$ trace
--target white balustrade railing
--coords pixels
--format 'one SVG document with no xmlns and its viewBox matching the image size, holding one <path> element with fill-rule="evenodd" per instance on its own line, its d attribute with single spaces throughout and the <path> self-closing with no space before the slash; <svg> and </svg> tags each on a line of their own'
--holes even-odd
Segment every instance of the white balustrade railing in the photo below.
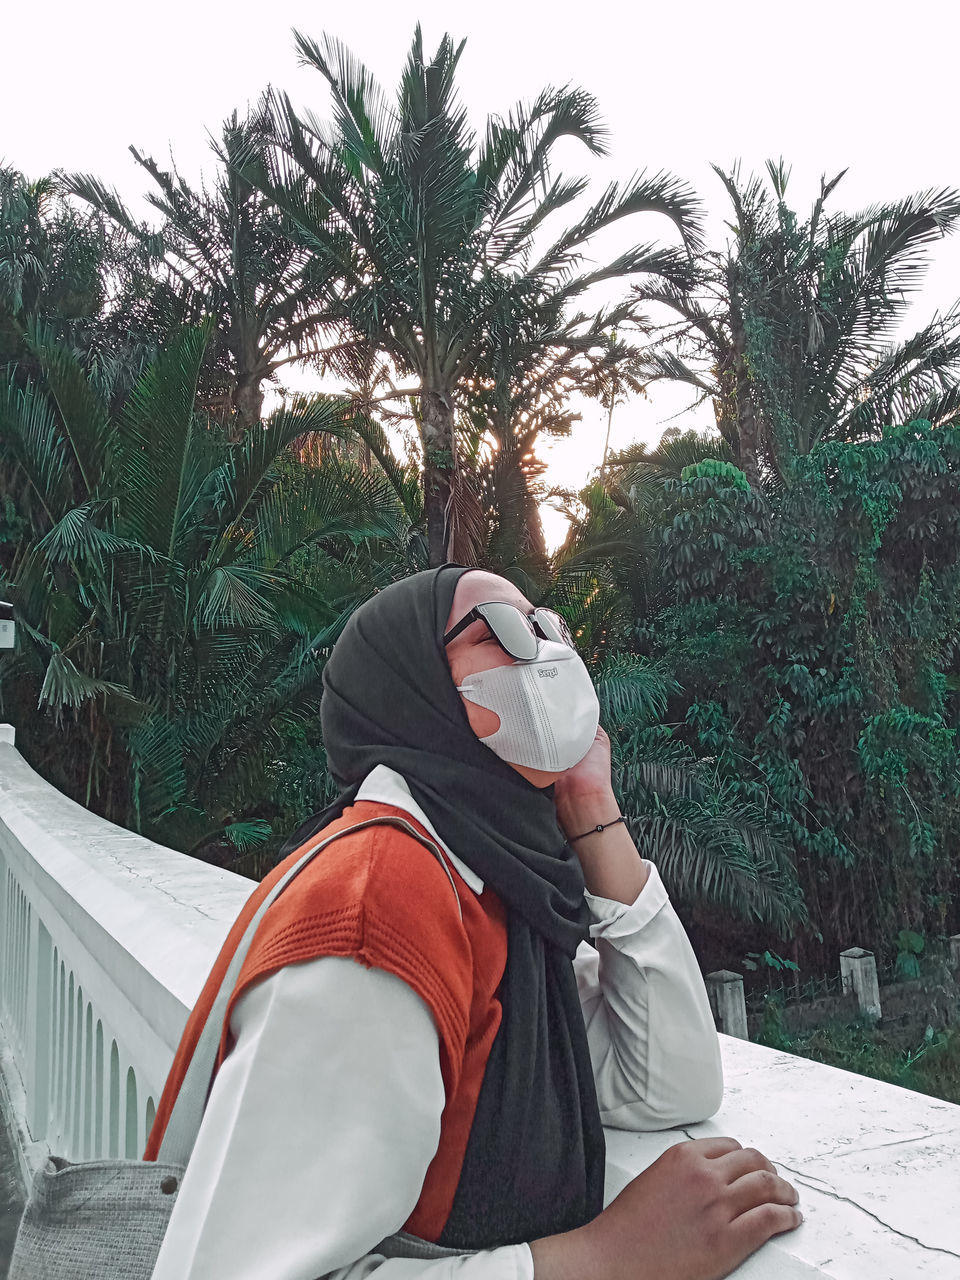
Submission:
<svg viewBox="0 0 960 1280">
<path fill-rule="evenodd" d="M 249 881 L 154 844 L 98 818 L 64 797 L 32 771 L 14 748 L 12 731 L 0 725 L 0 1075 L 7 1117 L 14 1121 L 25 1175 L 49 1150 L 73 1159 L 139 1155 L 184 1023 L 227 931 L 252 887 Z M 607 1130 L 607 1200 L 676 1141 L 724 1133 L 763 1150 L 799 1188 L 806 1222 L 799 1230 L 774 1239 L 736 1271 L 737 1280 L 957 1280 L 960 1275 L 960 1107 L 721 1035 L 726 1085 L 723 1108 L 712 1120 L 683 1129 L 641 1134 Z"/>
<path fill-rule="evenodd" d="M 8 728 L 0 747 L 0 1025 L 4 1042 L 5 1081 L 27 1171 L 49 1150 L 77 1161 L 102 1156 L 139 1158 L 186 1018 L 229 927 L 253 887 L 250 880 L 196 861 L 102 820 L 46 784 L 17 753 Z"/>
</svg>

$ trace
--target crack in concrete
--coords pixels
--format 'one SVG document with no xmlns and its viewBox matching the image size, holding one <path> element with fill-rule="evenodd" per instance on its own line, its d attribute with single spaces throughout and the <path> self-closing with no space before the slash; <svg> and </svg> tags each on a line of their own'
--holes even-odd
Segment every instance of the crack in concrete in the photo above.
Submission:
<svg viewBox="0 0 960 1280">
<path fill-rule="evenodd" d="M 814 1160 L 826 1159 L 838 1154 L 865 1154 L 879 1150 L 923 1141 L 927 1139 L 958 1133 L 956 1125 L 945 1130 L 935 1131 L 925 1131 L 911 1137 L 863 1147 L 839 1145 L 810 1158 Z"/>
<path fill-rule="evenodd" d="M 773 1160 L 778 1168 L 786 1171 L 806 1188 L 818 1192 L 836 1200 L 850 1205 L 872 1219 L 887 1230 L 905 1240 L 916 1244 L 924 1250 L 960 1259 L 960 1254 L 950 1249 L 927 1244 L 917 1237 L 899 1230 L 856 1201 L 833 1190 L 822 1180 L 813 1175 L 805 1174 L 786 1165 L 781 1160 Z M 677 1127 L 690 1140 L 695 1140 L 693 1135 L 685 1128 Z M 881 1147 L 900 1145 L 896 1142 L 880 1144 Z M 955 1127 L 941 1132 L 943 1133 L 955 1132 Z M 915 1141 L 919 1139 L 905 1139 L 900 1142 Z M 940 1134 L 926 1134 L 928 1138 Z"/>
<path fill-rule="evenodd" d="M 134 851 L 121 849 L 113 850 L 109 840 L 104 844 L 100 827 L 101 819 L 81 806 L 75 806 L 80 809 L 81 831 L 88 849 L 92 849 L 101 857 L 111 862 L 127 876 L 149 886 L 182 908 L 192 911 L 205 919 L 214 920 L 210 912 L 192 902 L 185 901 L 174 892 L 159 885 L 149 871 L 140 870 Z M 33 780 L 28 773 L 18 790 L 8 772 L 0 776 L 0 796 L 9 795 L 16 798 L 16 807 L 34 827 L 44 834 L 49 826 L 49 803 L 42 780 Z M 20 841 L 15 831 L 11 830 L 14 840 Z M 137 833 L 124 832 L 129 836 Z"/>
<path fill-rule="evenodd" d="M 107 852 L 100 855 L 109 859 L 127 875 L 132 879 L 150 886 L 151 890 L 161 894 L 180 907 L 193 911 L 205 919 L 214 919 L 210 912 L 205 910 L 196 903 L 188 902 L 153 878 L 150 873 L 139 869 L 135 865 L 122 860 L 120 856 Z"/>
<path fill-rule="evenodd" d="M 210 912 L 194 902 L 187 901 L 155 879 L 156 867 L 145 870 L 134 860 L 136 856 L 129 851 L 115 850 L 108 844 L 88 839 L 86 846 L 89 851 L 120 870 L 124 876 L 143 885 L 149 886 L 150 890 L 159 893 L 181 908 L 191 911 L 205 919 L 214 920 Z"/>
<path fill-rule="evenodd" d="M 902 1239 L 914 1243 L 924 1250 L 960 1259 L 960 1253 L 943 1247 L 930 1245 L 918 1238 L 894 1227 L 879 1216 L 856 1201 L 826 1187 L 821 1180 L 793 1169 L 779 1162 L 774 1162 L 797 1179 L 800 1185 L 828 1196 L 840 1202 L 847 1203 Z M 821 1185 L 811 1185 L 818 1182 Z"/>
</svg>

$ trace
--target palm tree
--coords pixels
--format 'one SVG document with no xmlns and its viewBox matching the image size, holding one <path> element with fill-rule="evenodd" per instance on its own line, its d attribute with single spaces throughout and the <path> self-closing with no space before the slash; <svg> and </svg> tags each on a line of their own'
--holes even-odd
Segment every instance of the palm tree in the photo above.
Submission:
<svg viewBox="0 0 960 1280">
<path fill-rule="evenodd" d="M 882 426 L 924 416 L 936 422 L 954 421 L 960 411 L 960 310 L 939 316 L 909 338 L 896 338 L 912 295 L 921 281 L 931 247 L 954 228 L 960 215 L 960 194 L 951 190 L 929 191 L 854 214 L 826 214 L 825 205 L 844 174 L 823 182 L 809 219 L 802 223 L 785 202 L 789 173 L 782 163 L 767 165 L 769 183 L 716 169 L 734 208 L 733 242 L 724 253 L 703 254 L 698 285 L 687 292 L 653 283 L 636 286 L 637 301 L 665 304 L 679 319 L 661 327 L 659 339 L 648 353 L 648 378 L 680 381 L 713 402 L 717 426 L 750 483 L 756 486 L 764 467 L 769 475 L 788 476 L 793 456 L 808 454 L 821 440 L 878 438 Z"/>
<path fill-rule="evenodd" d="M 547 558 L 539 510 L 544 494 L 542 479 L 545 467 L 535 450 L 540 436 L 566 437 L 581 414 L 575 411 L 576 396 L 608 401 L 619 392 L 638 389 L 639 350 L 617 336 L 616 326 L 629 316 L 630 306 L 623 304 L 593 315 L 564 313 L 563 308 L 538 297 L 526 305 L 514 300 L 512 310 L 501 313 L 491 327 L 490 339 L 462 393 L 470 428 L 486 438 L 491 446 L 477 480 L 489 510 L 493 527 L 487 542 L 484 564 L 503 572 L 516 562 L 525 560 L 527 570 L 543 575 Z"/>
<path fill-rule="evenodd" d="M 344 403 L 319 397 L 277 412 L 239 444 L 231 444 L 193 408 L 209 328 L 176 334 L 115 413 L 72 353 L 39 329 L 27 339 L 44 383 L 8 378 L 0 390 L 0 441 L 31 501 L 32 524 L 0 586 L 17 608 L 19 647 L 0 667 L 4 703 L 23 726 L 24 750 L 37 768 L 73 797 L 111 819 L 189 851 L 248 847 L 269 835 L 271 776 L 286 729 L 316 717 L 324 655 L 368 585 L 344 574 L 327 590 L 305 587 L 294 557 L 318 545 L 334 563 L 370 537 L 393 537 L 391 494 L 379 480 L 335 463 L 304 470 L 294 485 L 282 473 L 282 454 L 306 432 L 343 433 Z"/>
<path fill-rule="evenodd" d="M 282 220 L 254 185 L 240 174 L 240 161 L 248 163 L 262 144 L 263 120 L 254 114 L 241 121 L 235 111 L 223 124 L 221 143 L 213 147 L 222 162 L 212 191 L 192 188 L 176 170 L 163 170 L 154 159 L 130 148 L 138 164 L 149 174 L 158 189 L 146 197 L 165 219 L 158 233 L 136 221 L 116 194 L 91 175 L 73 175 L 67 189 L 90 203 L 150 255 L 159 274 L 154 301 L 161 330 L 177 323 L 198 324 L 207 316 L 215 317 L 217 329 L 211 354 L 219 368 L 213 378 L 223 386 L 221 416 L 237 440 L 261 420 L 264 382 L 274 380 L 278 369 L 293 361 L 322 360 L 324 314 L 318 300 L 327 281 L 318 279 L 321 263 L 283 233 Z"/>
<path fill-rule="evenodd" d="M 68 198 L 68 185 L 59 171 L 31 182 L 14 169 L 0 167 L 0 369 L 19 362 L 21 379 L 29 375 L 30 352 L 25 340 L 29 324 L 44 323 L 83 357 L 88 367 L 94 366 L 107 346 L 112 348 L 114 361 L 120 360 L 125 344 L 115 321 L 120 313 L 129 327 L 129 306 L 133 280 L 141 284 L 143 261 L 127 252 L 107 220 L 94 210 L 77 208 Z"/>
<path fill-rule="evenodd" d="M 269 152 L 264 188 L 294 225 L 299 242 L 318 259 L 320 274 L 336 283 L 327 308 L 339 328 L 344 369 L 350 371 L 350 341 L 362 353 L 372 349 L 385 353 L 415 401 L 421 442 L 430 563 L 437 564 L 459 552 L 454 514 L 460 468 L 455 423 L 467 381 L 495 363 L 499 320 L 543 309 L 541 349 L 544 358 L 567 341 L 560 319 L 595 283 L 651 273 L 680 288 L 689 274 L 686 251 L 639 245 L 601 266 L 581 270 L 586 246 L 596 233 L 630 214 L 655 211 L 673 220 L 688 247 L 697 244 L 697 206 L 685 186 L 663 173 L 612 186 L 569 228 L 542 248 L 547 220 L 585 193 L 585 179 L 553 177 L 550 157 L 562 137 L 574 137 L 595 155 L 605 152 L 605 138 L 593 98 L 580 90 L 545 90 L 531 106 L 488 121 L 483 140 L 478 144 L 456 95 L 455 74 L 463 48 L 446 36 L 428 61 L 418 27 L 393 108 L 371 76 L 334 38 L 318 44 L 297 33 L 300 60 L 322 72 L 332 92 L 333 118 L 328 126 L 309 113 L 300 118 L 286 96 L 272 96 L 275 145 Z"/>
<path fill-rule="evenodd" d="M 662 704 L 645 724 L 640 717 L 620 731 L 615 749 L 615 764 L 623 811 L 630 814 L 630 831 L 643 857 L 655 860 L 673 896 L 678 902 L 765 926 L 782 938 L 788 938 L 809 920 L 792 855 L 791 835 L 784 821 L 738 792 L 736 786 L 721 778 L 713 762 L 698 758 L 687 745 L 675 739 L 661 722 L 665 712 Z M 615 677 L 623 681 L 621 670 L 631 659 L 621 657 L 597 680 L 600 691 Z M 649 663 L 646 669 L 659 676 L 664 694 L 673 683 Z"/>
</svg>

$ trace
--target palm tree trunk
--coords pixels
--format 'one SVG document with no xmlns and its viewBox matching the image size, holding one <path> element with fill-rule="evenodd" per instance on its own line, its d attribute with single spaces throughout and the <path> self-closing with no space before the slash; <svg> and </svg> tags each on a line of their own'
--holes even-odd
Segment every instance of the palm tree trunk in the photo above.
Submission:
<svg viewBox="0 0 960 1280">
<path fill-rule="evenodd" d="M 759 424 L 746 355 L 746 336 L 741 322 L 736 318 L 733 325 L 735 394 L 738 443 L 738 463 L 751 487 L 759 489 Z"/>
<path fill-rule="evenodd" d="M 261 390 L 261 377 L 253 373 L 248 374 L 240 374 L 234 387 L 232 396 L 236 417 L 231 435 L 234 440 L 241 441 L 249 430 L 260 423 L 264 396 Z"/>
<path fill-rule="evenodd" d="M 544 565 L 548 557 L 548 552 L 541 518 L 538 507 L 533 504 L 527 521 L 526 532 L 526 551 L 528 556 L 539 565 Z"/>
<path fill-rule="evenodd" d="M 448 390 L 423 387 L 420 394 L 421 432 L 424 454 L 423 480 L 424 486 L 424 499 L 430 567 L 437 567 L 449 559 L 450 529 L 450 508 L 452 488 L 452 477 L 456 467 L 453 397 Z"/>
<path fill-rule="evenodd" d="M 523 503 L 524 515 L 524 553 L 539 564 L 544 564 L 547 558 L 547 551 L 541 516 L 538 504 L 530 488 L 529 478 L 523 473 L 522 480 L 524 491 Z"/>
</svg>

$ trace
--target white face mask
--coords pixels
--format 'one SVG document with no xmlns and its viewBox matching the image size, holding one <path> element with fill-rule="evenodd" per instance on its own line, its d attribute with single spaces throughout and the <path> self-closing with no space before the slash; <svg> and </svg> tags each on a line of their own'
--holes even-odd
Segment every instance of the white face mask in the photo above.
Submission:
<svg viewBox="0 0 960 1280">
<path fill-rule="evenodd" d="M 510 664 L 471 674 L 458 689 L 469 701 L 495 712 L 501 721 L 498 731 L 480 739 L 501 758 L 510 763 L 550 772 L 563 772 L 581 761 L 592 746 L 599 722 L 599 703 L 588 672 L 576 651 L 564 644 L 542 640 L 535 660 Z"/>
</svg>

